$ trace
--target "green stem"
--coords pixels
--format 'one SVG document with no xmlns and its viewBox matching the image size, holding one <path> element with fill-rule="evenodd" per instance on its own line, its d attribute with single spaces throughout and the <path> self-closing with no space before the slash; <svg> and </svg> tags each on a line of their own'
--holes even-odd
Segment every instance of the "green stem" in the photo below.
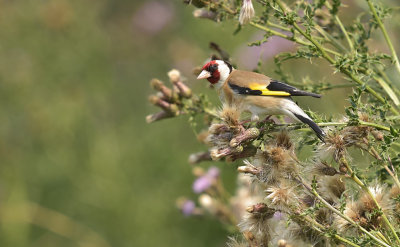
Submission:
<svg viewBox="0 0 400 247">
<path fill-rule="evenodd" d="M 335 19 L 335 20 L 339 26 L 341 30 L 345 36 L 346 39 L 348 44 L 351 51 L 354 51 L 354 48 L 353 43 L 352 43 L 347 31 L 346 30 L 343 24 L 338 16 L 339 15 L 334 15 Z M 332 9 L 332 7 L 328 1 L 326 1 L 325 4 L 328 7 L 326 8 Z"/>
<path fill-rule="evenodd" d="M 392 55 L 392 57 L 395 63 L 397 71 L 400 73 L 400 63 L 397 55 L 389 36 L 384 25 L 383 25 L 382 21 L 378 15 L 375 8 L 372 3 L 371 0 L 366 0 L 371 11 L 383 34 L 387 44 L 388 44 L 390 50 Z"/>
<path fill-rule="evenodd" d="M 272 34 L 273 35 L 281 37 L 288 40 L 293 41 L 297 43 L 305 46 L 309 46 L 313 44 L 292 36 L 289 36 L 281 33 L 277 31 L 261 25 L 252 21 L 249 24 L 259 29 L 267 32 Z M 341 56 L 341 54 L 337 52 L 327 48 L 324 48 L 326 52 L 337 56 Z M 275 27 L 279 26 L 280 25 L 275 25 Z"/>
<path fill-rule="evenodd" d="M 327 40 L 338 49 L 342 52 L 347 52 L 346 48 L 339 42 L 330 34 L 323 29 L 323 28 L 316 24 L 315 27 L 316 30 Z"/>
<path fill-rule="evenodd" d="M 356 85 L 354 84 L 344 83 L 346 84 L 340 84 L 328 85 L 319 89 L 319 90 L 323 91 L 324 90 L 328 90 L 338 88 L 342 88 L 353 87 Z"/>
<path fill-rule="evenodd" d="M 335 65 L 335 60 L 328 55 L 326 51 L 327 50 L 323 48 L 321 44 L 315 41 L 314 38 L 303 31 L 295 21 L 294 23 L 292 23 L 293 27 L 316 47 L 321 53 L 321 54 L 327 61 L 333 65 Z M 342 69 L 341 72 L 343 73 L 360 85 L 365 86 L 366 91 L 370 93 L 371 94 L 382 103 L 386 103 L 385 99 L 378 93 L 370 87 L 368 86 L 352 73 L 348 70 Z M 285 8 L 281 2 L 280 0 L 275 0 L 275 1 L 279 6 L 283 12 L 285 14 L 287 13 L 286 12 Z M 390 109 L 392 113 L 397 114 L 395 115 L 400 115 L 400 114 L 395 108 L 391 107 Z"/>
<path fill-rule="evenodd" d="M 379 130 L 391 131 L 390 130 L 390 128 L 385 126 L 374 123 L 362 121 L 360 119 L 359 124 L 359 126 L 366 126 L 373 127 Z M 316 124 L 321 127 L 336 126 L 349 126 L 349 123 L 343 122 L 321 122 Z M 277 124 L 276 126 L 295 127 L 301 127 L 302 125 L 301 123 L 297 124 Z"/>
</svg>

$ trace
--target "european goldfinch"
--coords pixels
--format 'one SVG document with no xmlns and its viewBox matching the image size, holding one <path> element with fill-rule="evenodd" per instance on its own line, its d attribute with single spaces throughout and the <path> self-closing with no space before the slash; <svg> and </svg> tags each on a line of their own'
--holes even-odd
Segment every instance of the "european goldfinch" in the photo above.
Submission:
<svg viewBox="0 0 400 247">
<path fill-rule="evenodd" d="M 222 101 L 241 110 L 250 112 L 252 114 L 251 121 L 259 121 L 259 114 L 274 115 L 286 115 L 297 121 L 302 122 L 310 126 L 321 140 L 323 140 L 325 133 L 292 99 L 291 96 L 310 96 L 320 98 L 321 95 L 303 91 L 279 81 L 270 78 L 262 74 L 246 71 L 236 70 L 227 62 L 220 60 L 212 60 L 203 66 L 202 70 L 197 79 L 207 79 L 216 89 Z"/>
</svg>

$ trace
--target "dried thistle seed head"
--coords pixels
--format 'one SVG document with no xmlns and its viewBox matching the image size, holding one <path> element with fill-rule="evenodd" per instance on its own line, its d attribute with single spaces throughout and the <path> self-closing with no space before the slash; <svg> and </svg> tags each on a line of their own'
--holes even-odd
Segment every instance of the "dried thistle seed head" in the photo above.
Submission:
<svg viewBox="0 0 400 247">
<path fill-rule="evenodd" d="M 246 212 L 246 208 L 259 202 L 263 200 L 263 193 L 259 187 L 255 187 L 250 176 L 243 174 L 238 174 L 237 179 L 237 189 L 235 193 L 234 197 L 231 198 L 230 203 L 232 209 L 236 219 L 241 220 Z"/>
<path fill-rule="evenodd" d="M 343 213 L 349 218 L 358 223 L 361 223 L 363 217 L 363 213 L 357 203 L 353 201 L 350 201 L 346 203 L 346 207 Z M 341 217 L 337 215 L 336 214 L 334 224 L 339 232 L 344 232 L 348 230 L 352 225 L 351 223 Z"/>
<path fill-rule="evenodd" d="M 394 185 L 393 185 L 390 191 L 390 198 L 396 198 L 400 196 L 400 189 L 396 184 Z"/>
<path fill-rule="evenodd" d="M 320 188 L 320 192 L 324 198 L 328 199 L 328 201 L 335 202 L 337 202 L 345 191 L 346 187 L 345 188 L 345 183 L 341 175 L 336 175 L 334 176 L 322 177 L 318 182 Z"/>
<path fill-rule="evenodd" d="M 268 199 L 271 203 L 271 207 L 276 208 L 274 209 L 286 211 L 298 206 L 299 198 L 296 192 L 294 187 L 284 183 L 282 183 L 278 186 L 272 186 L 267 189 L 266 192 L 269 195 L 265 198 Z"/>
<path fill-rule="evenodd" d="M 238 225 L 239 229 L 242 233 L 251 233 L 252 236 L 251 239 L 258 243 L 262 246 L 265 246 L 269 243 L 271 231 L 269 219 L 271 219 L 273 215 L 274 214 L 264 213 L 255 213 L 257 214 L 247 212 L 244 216 L 241 221 Z"/>
<path fill-rule="evenodd" d="M 282 147 L 288 150 L 290 150 L 295 147 L 294 146 L 293 143 L 292 143 L 287 131 L 285 130 L 284 130 L 280 132 L 275 136 L 276 144 L 277 146 Z"/>
<path fill-rule="evenodd" d="M 311 195 L 307 194 L 305 195 L 300 199 L 302 204 L 306 205 L 308 207 L 314 206 L 316 201 L 315 197 Z"/>
<path fill-rule="evenodd" d="M 303 224 L 305 223 L 301 221 L 296 223 L 291 223 L 288 228 L 289 237 L 294 240 L 288 240 L 290 239 L 286 238 L 288 242 L 293 243 L 292 246 L 329 246 L 324 244 L 323 245 L 325 237 L 318 232 L 306 224 Z"/>
<path fill-rule="evenodd" d="M 229 237 L 229 241 L 226 243 L 227 247 L 248 247 L 248 242 L 241 240 L 237 240 L 237 239 L 233 237 Z"/>
<path fill-rule="evenodd" d="M 238 107 L 230 106 L 226 104 L 224 104 L 221 111 L 220 110 L 219 115 L 224 122 L 230 127 L 235 127 L 239 126 L 239 120 L 241 112 L 239 108 Z"/>
<path fill-rule="evenodd" d="M 275 146 L 277 147 L 269 147 L 264 153 L 269 161 L 274 164 L 278 165 L 278 166 L 286 162 L 286 160 L 290 159 L 290 158 L 283 148 L 279 147 Z"/>
<path fill-rule="evenodd" d="M 374 186 L 368 187 L 376 201 L 380 206 L 382 210 L 385 214 L 391 214 L 392 211 L 394 207 L 386 188 L 387 187 L 377 184 Z M 372 212 L 378 209 L 374 201 L 368 193 L 363 193 L 363 194 L 359 199 L 359 204 L 361 208 L 365 211 L 370 212 Z"/>
<path fill-rule="evenodd" d="M 344 155 L 346 154 L 346 147 L 350 144 L 346 142 L 340 132 L 336 131 L 329 131 L 325 138 L 325 143 L 320 144 L 317 150 L 317 153 L 319 157 L 323 160 L 332 156 L 337 161 Z"/>
<path fill-rule="evenodd" d="M 297 174 L 297 163 L 293 159 L 291 155 L 291 151 L 285 149 L 281 147 L 270 145 L 265 148 L 265 151 L 259 151 L 256 155 L 253 162 L 254 165 L 260 168 L 260 173 L 258 179 L 267 184 L 275 184 L 283 178 L 287 178 L 296 174 Z"/>
<path fill-rule="evenodd" d="M 240 11 L 239 20 L 240 24 L 243 25 L 249 23 L 254 16 L 255 14 L 254 8 L 252 2 L 252 0 L 243 0 L 243 3 Z"/>
</svg>

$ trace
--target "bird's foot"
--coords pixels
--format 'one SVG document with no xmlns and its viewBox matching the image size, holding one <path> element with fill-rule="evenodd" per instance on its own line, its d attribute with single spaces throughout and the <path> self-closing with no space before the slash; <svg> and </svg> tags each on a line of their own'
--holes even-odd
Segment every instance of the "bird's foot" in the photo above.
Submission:
<svg viewBox="0 0 400 247">
<path fill-rule="evenodd" d="M 260 121 L 260 123 L 271 123 L 275 124 L 275 122 L 272 118 L 271 120 L 272 115 L 268 115 L 264 120 Z"/>
</svg>

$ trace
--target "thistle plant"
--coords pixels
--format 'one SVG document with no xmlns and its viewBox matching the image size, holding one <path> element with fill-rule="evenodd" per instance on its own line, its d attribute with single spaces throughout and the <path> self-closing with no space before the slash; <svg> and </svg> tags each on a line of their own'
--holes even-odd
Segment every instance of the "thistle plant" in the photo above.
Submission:
<svg viewBox="0 0 400 247">
<path fill-rule="evenodd" d="M 254 6 L 252 1 L 192 0 L 185 3 L 195 5 L 194 17 L 219 22 L 231 19 L 239 32 L 243 28 L 254 28 L 264 32 L 263 39 L 250 45 L 262 45 L 272 36 L 278 36 L 296 44 L 296 52 L 278 54 L 274 59 L 278 78 L 300 88 L 318 93 L 343 87 L 353 88 L 348 98 L 349 105 L 345 110 L 345 116 L 336 117 L 308 112 L 327 134 L 323 143 L 311 135 L 306 135 L 310 130 L 301 124 L 287 122 L 283 119 L 252 122 L 239 110 L 227 105 L 212 105 L 204 95 L 192 93 L 177 69 L 168 73 L 170 86 L 157 79 L 151 80 L 151 86 L 158 92 L 149 98 L 151 103 L 161 108 L 161 112 L 147 116 L 148 122 L 187 115 L 192 126 L 198 130 L 197 139 L 207 147 L 202 151 L 188 156 L 196 179 L 193 185 L 194 193 L 199 194 L 198 203 L 186 198 L 180 198 L 177 204 L 184 214 L 193 216 L 208 215 L 218 218 L 233 234 L 227 238 L 227 246 L 400 246 L 400 182 L 397 175 L 400 165 L 399 118 L 400 92 L 397 87 L 400 74 L 400 63 L 392 41 L 383 21 L 396 14 L 393 9 L 373 0 L 353 1 L 347 4 L 364 7 L 365 12 L 354 13 L 351 20 L 342 21 L 343 4 L 341 0 L 294 1 L 272 0 L 258 0 Z M 344 84 L 294 81 L 289 72 L 283 70 L 284 62 L 297 59 L 315 63 L 327 61 L 333 73 L 341 74 L 348 82 Z M 217 160 L 238 164 L 237 186 L 234 196 L 226 192 L 217 167 L 205 169 L 202 162 Z M 230 55 L 216 44 L 212 44 L 213 58 L 235 61 Z M 381 36 L 389 54 L 370 48 L 371 40 Z M 339 105 L 345 102 L 332 102 Z"/>
</svg>

